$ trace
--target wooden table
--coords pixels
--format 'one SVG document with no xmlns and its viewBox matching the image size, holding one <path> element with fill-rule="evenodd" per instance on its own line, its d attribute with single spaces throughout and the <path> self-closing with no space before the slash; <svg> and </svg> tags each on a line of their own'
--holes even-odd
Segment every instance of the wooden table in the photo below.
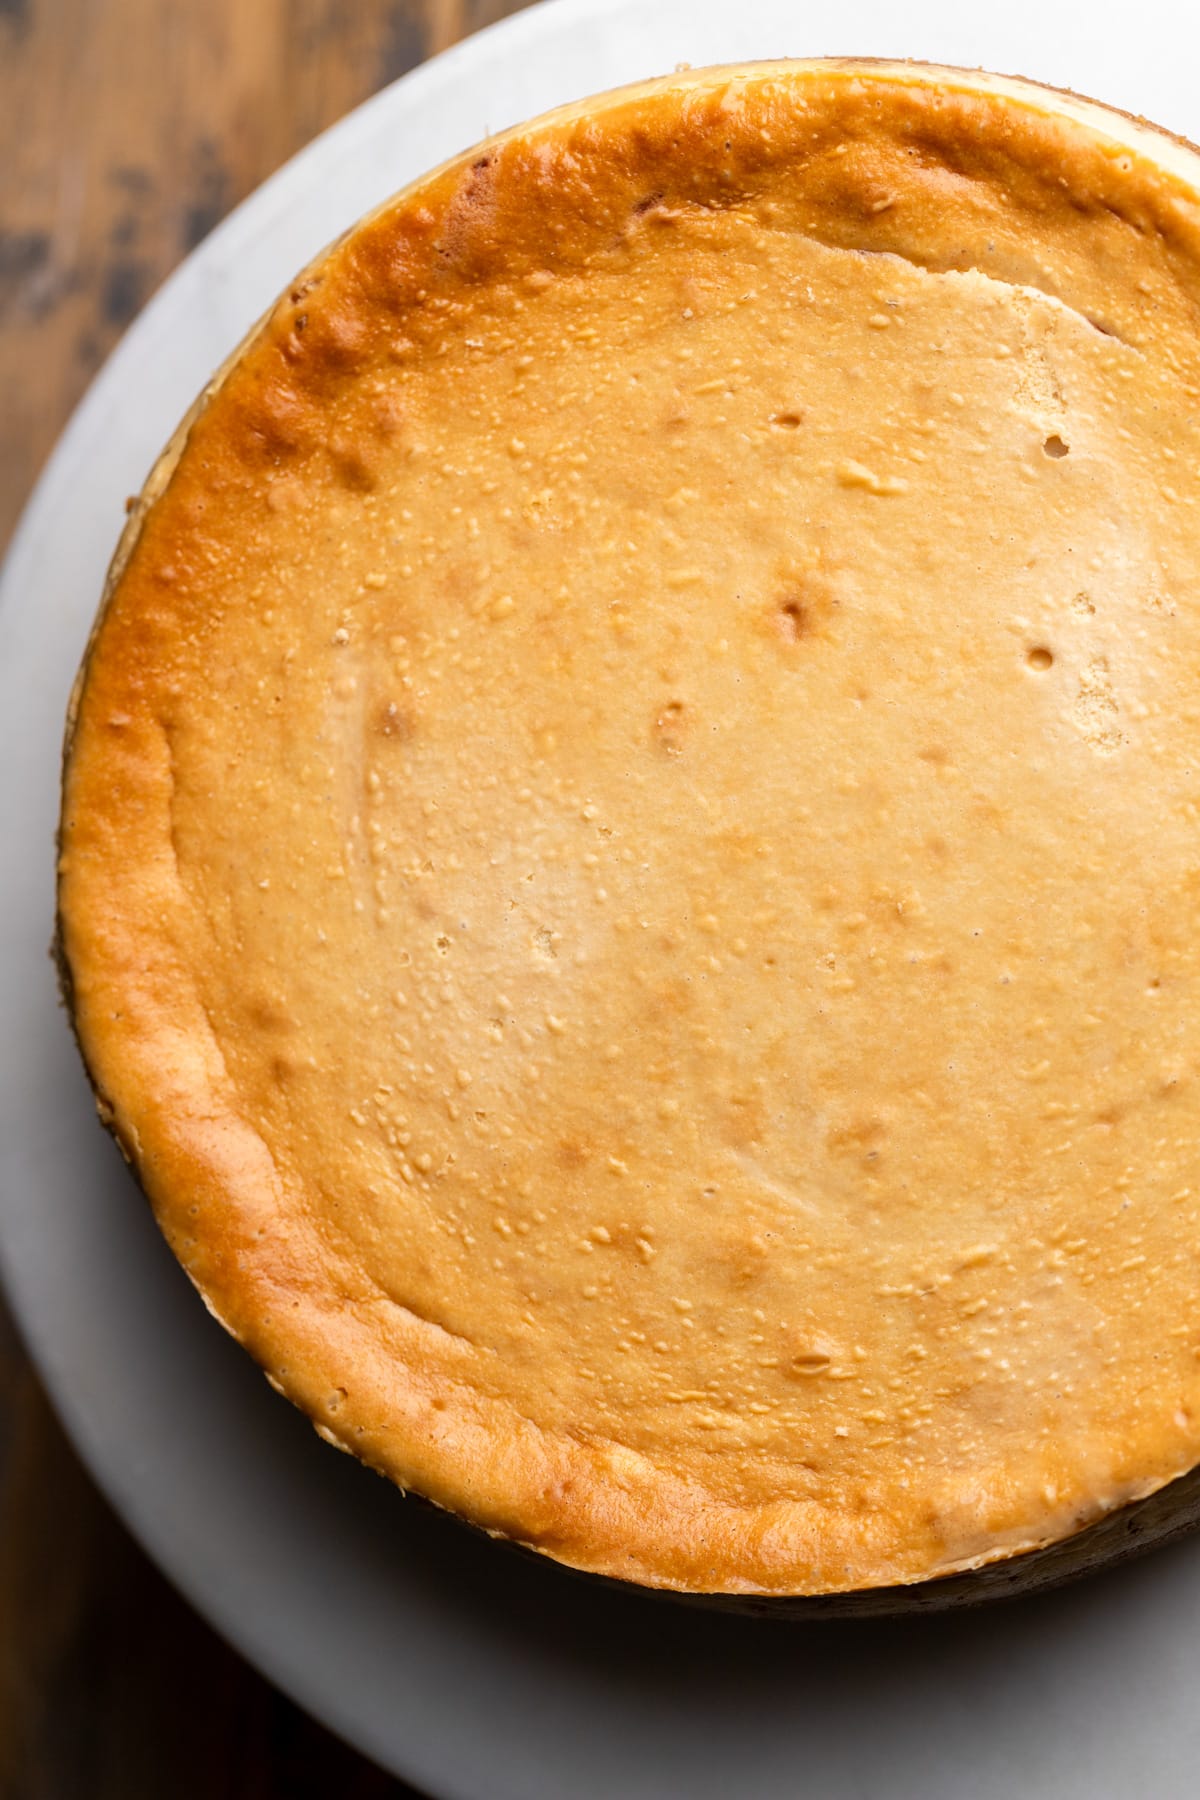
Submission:
<svg viewBox="0 0 1200 1800">
<path fill-rule="evenodd" d="M 227 211 L 306 141 L 375 90 L 463 35 L 517 9 L 525 0 L 0 0 L 0 545 L 6 541 L 42 462 L 95 369 L 164 277 Z M 147 1561 L 94 1488 L 65 1439 L 0 1305 L 0 1800 L 370 1800 L 407 1792 L 309 1721 L 208 1630 Z"/>
</svg>

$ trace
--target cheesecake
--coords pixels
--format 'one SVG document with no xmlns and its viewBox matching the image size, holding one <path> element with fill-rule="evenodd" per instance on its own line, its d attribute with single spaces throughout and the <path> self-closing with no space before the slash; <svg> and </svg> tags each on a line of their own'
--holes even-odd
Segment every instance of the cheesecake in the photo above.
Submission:
<svg viewBox="0 0 1200 1800">
<path fill-rule="evenodd" d="M 155 467 L 122 536 L 71 702 L 64 767 L 57 948 L 65 998 L 100 1109 L 202 1301 L 328 1441 L 471 1524 L 585 1572 L 714 1599 L 897 1603 L 1104 1561 L 1150 1505 L 1159 1530 L 1191 1519 L 1200 1419 L 1200 156 L 1142 121 L 1018 79 L 907 64 L 815 60 L 683 72 L 569 107 L 489 141 L 386 202 L 302 273 L 205 390 Z"/>
</svg>

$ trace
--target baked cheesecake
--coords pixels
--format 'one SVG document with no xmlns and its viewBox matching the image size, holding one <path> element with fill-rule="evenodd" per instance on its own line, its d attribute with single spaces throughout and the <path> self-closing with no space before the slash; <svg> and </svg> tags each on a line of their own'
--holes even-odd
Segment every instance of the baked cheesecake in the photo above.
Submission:
<svg viewBox="0 0 1200 1800">
<path fill-rule="evenodd" d="M 580 1569 L 680 1593 L 756 1597 L 906 1595 L 946 1576 L 1032 1569 L 1160 1489 L 1177 1523 L 1200 1440 L 1200 162 L 1179 140 L 1107 109 L 1015 79 L 888 63 L 791 62 L 682 73 L 573 106 L 497 138 L 404 190 L 314 262 L 217 375 L 158 462 L 122 537 L 70 708 L 60 840 L 58 950 L 72 1020 L 104 1120 L 133 1165 L 171 1247 L 210 1309 L 330 1442 L 473 1524 Z"/>
</svg>

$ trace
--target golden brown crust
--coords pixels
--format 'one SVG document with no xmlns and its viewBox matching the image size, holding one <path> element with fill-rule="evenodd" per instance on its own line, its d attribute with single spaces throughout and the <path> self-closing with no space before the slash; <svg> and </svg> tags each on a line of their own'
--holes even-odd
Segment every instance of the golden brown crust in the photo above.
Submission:
<svg viewBox="0 0 1200 1800">
<path fill-rule="evenodd" d="M 994 78 L 881 64 L 774 65 L 669 78 L 511 132 L 389 202 L 304 275 L 217 379 L 156 472 L 123 543 L 71 710 L 61 839 L 60 938 L 76 1029 L 102 1106 L 178 1256 L 212 1309 L 332 1442 L 479 1524 L 581 1567 L 686 1592 L 814 1594 L 920 1581 L 1055 1542 L 1197 1463 L 1192 1199 L 1174 1177 L 1190 1153 L 1186 824 L 1147 831 L 1145 806 L 1187 820 L 1187 744 L 1165 735 L 1192 626 L 1171 596 L 1196 566 L 1186 398 L 1199 378 L 1200 222 L 1191 151 L 1100 109 Z M 999 889 L 1011 878 L 1056 930 L 1070 918 L 1104 940 L 1091 963 L 1072 949 L 1019 1015 L 1023 1060 L 996 1082 L 1001 1132 L 938 1072 L 934 1032 L 905 1048 L 930 1079 L 913 1101 L 887 1038 L 872 1038 L 853 933 L 922 909 L 907 846 L 890 874 L 870 835 L 917 803 L 880 787 L 874 815 L 850 795 L 907 741 L 872 727 L 817 811 L 863 893 L 829 900 L 848 936 L 828 951 L 817 891 L 762 909 L 781 946 L 753 977 L 728 973 L 756 944 L 721 908 L 798 874 L 791 839 L 809 814 L 772 792 L 767 731 L 797 745 L 795 651 L 813 649 L 805 708 L 861 706 L 897 667 L 940 782 L 975 742 L 993 758 L 955 822 L 994 893 L 970 902 L 1032 979 L 1047 947 Z M 1030 508 L 1056 580 L 1086 519 L 1102 562 L 1045 616 L 1072 692 L 1047 716 L 1036 581 L 1002 622 L 990 597 L 970 614 L 980 656 L 1008 636 L 1031 660 L 996 690 L 1040 740 L 1017 775 L 1041 783 L 1027 826 L 1014 816 L 1001 723 L 956 712 L 955 688 L 903 660 L 930 621 L 883 608 L 868 642 L 853 621 L 903 549 L 940 629 L 953 576 L 915 498 L 966 545 L 978 483 L 920 448 L 958 443 L 937 408 L 983 419 L 998 474 L 983 547 Z M 966 983 L 918 1000 L 894 973 L 875 1015 L 904 1022 L 932 1003 L 988 1072 L 969 1025 L 983 981 L 960 891 L 928 863 L 933 939 L 906 954 Z M 536 921 L 518 962 L 486 876 L 518 841 L 529 814 L 529 864 L 548 919 L 589 919 L 576 974 L 557 968 L 556 930 Z M 739 306 L 796 335 L 808 385 L 750 432 L 736 401 L 770 359 Z M 727 654 L 760 708 L 735 759 L 767 797 L 743 800 L 703 736 L 733 719 L 712 668 Z M 711 1044 L 710 972 L 739 1031 L 791 1004 L 810 1036 L 752 1056 Z M 671 920 L 669 868 L 656 914 L 629 874 L 660 802 L 689 904 Z M 800 529 L 724 496 L 721 456 L 810 509 Z M 890 382 L 919 375 L 880 437 L 852 434 L 871 357 Z M 804 1046 L 834 1012 L 859 1042 L 864 1092 Z M 641 662 L 614 675 L 610 645 L 640 637 L 666 682 L 640 737 L 619 708 L 658 691 Z M 727 358 L 680 410 L 675 332 L 698 326 L 696 354 Z M 1058 883 L 1026 863 L 1081 805 L 1079 852 Z M 829 962 L 782 999 L 769 972 L 806 948 Z M 763 603 L 724 618 L 721 586 L 763 575 Z M 785 1129 L 777 1120 L 788 1080 L 827 1086 Z M 638 615 L 630 582 L 641 567 L 677 598 Z M 674 469 L 671 432 L 694 429 L 708 389 L 722 405 Z M 485 938 L 464 974 L 439 972 L 468 923 Z M 602 1029 L 610 1028 L 643 1086 L 623 1097 Z M 1137 1096 L 1153 1083 L 1181 1098 L 1168 1130 Z M 1120 519 L 1103 543 L 1123 481 L 1159 509 Z M 730 564 L 702 524 L 715 506 L 744 557 Z M 777 1158 L 813 1140 L 814 1193 Z M 871 676 L 853 696 L 831 652 L 849 647 Z M 1076 486 L 1052 499 L 1025 439 Z M 906 1174 L 880 1211 L 879 1146 Z M 1114 924 L 1087 897 L 1088 871 L 1125 910 Z M 612 537 L 616 584 L 596 560 L 615 520 L 638 552 Z M 612 397 L 614 374 L 676 412 Z M 611 433 L 627 427 L 641 465 L 632 482 Z M 996 1058 L 1018 1038 L 988 998 Z M 660 935 L 653 956 L 634 948 L 641 906 Z M 965 393 L 932 373 L 949 345 Z M 1048 1162 L 1070 1126 L 1073 1177 Z M 507 786 L 481 812 L 491 755 Z M 1103 1056 L 1066 1088 L 1096 1030 Z M 1039 1358 L 1019 1314 L 1037 1296 Z M 560 391 L 537 380 L 562 342 Z M 819 332 L 795 313 L 836 299 Z M 1011 1096 L 1036 1089 L 1037 1127 Z M 822 1168 L 842 1208 L 821 1211 Z M 782 465 L 784 438 L 813 466 Z"/>
</svg>

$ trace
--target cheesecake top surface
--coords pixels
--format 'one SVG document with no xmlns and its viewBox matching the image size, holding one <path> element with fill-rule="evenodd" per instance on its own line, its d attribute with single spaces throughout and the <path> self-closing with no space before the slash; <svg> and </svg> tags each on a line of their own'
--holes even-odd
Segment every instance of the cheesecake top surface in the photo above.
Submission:
<svg viewBox="0 0 1200 1800">
<path fill-rule="evenodd" d="M 903 65 L 800 63 L 685 73 L 566 110 L 489 143 L 380 208 L 305 273 L 212 384 L 157 468 L 127 530 L 78 686 L 68 738 L 60 866 L 60 944 L 74 1021 L 100 1103 L 178 1256 L 211 1308 L 330 1439 L 473 1522 L 583 1568 L 680 1590 L 811 1594 L 919 1581 L 1059 1539 L 1200 1461 L 1200 514 L 1200 163 L 1186 147 L 1123 116 L 1018 81 Z"/>
</svg>

